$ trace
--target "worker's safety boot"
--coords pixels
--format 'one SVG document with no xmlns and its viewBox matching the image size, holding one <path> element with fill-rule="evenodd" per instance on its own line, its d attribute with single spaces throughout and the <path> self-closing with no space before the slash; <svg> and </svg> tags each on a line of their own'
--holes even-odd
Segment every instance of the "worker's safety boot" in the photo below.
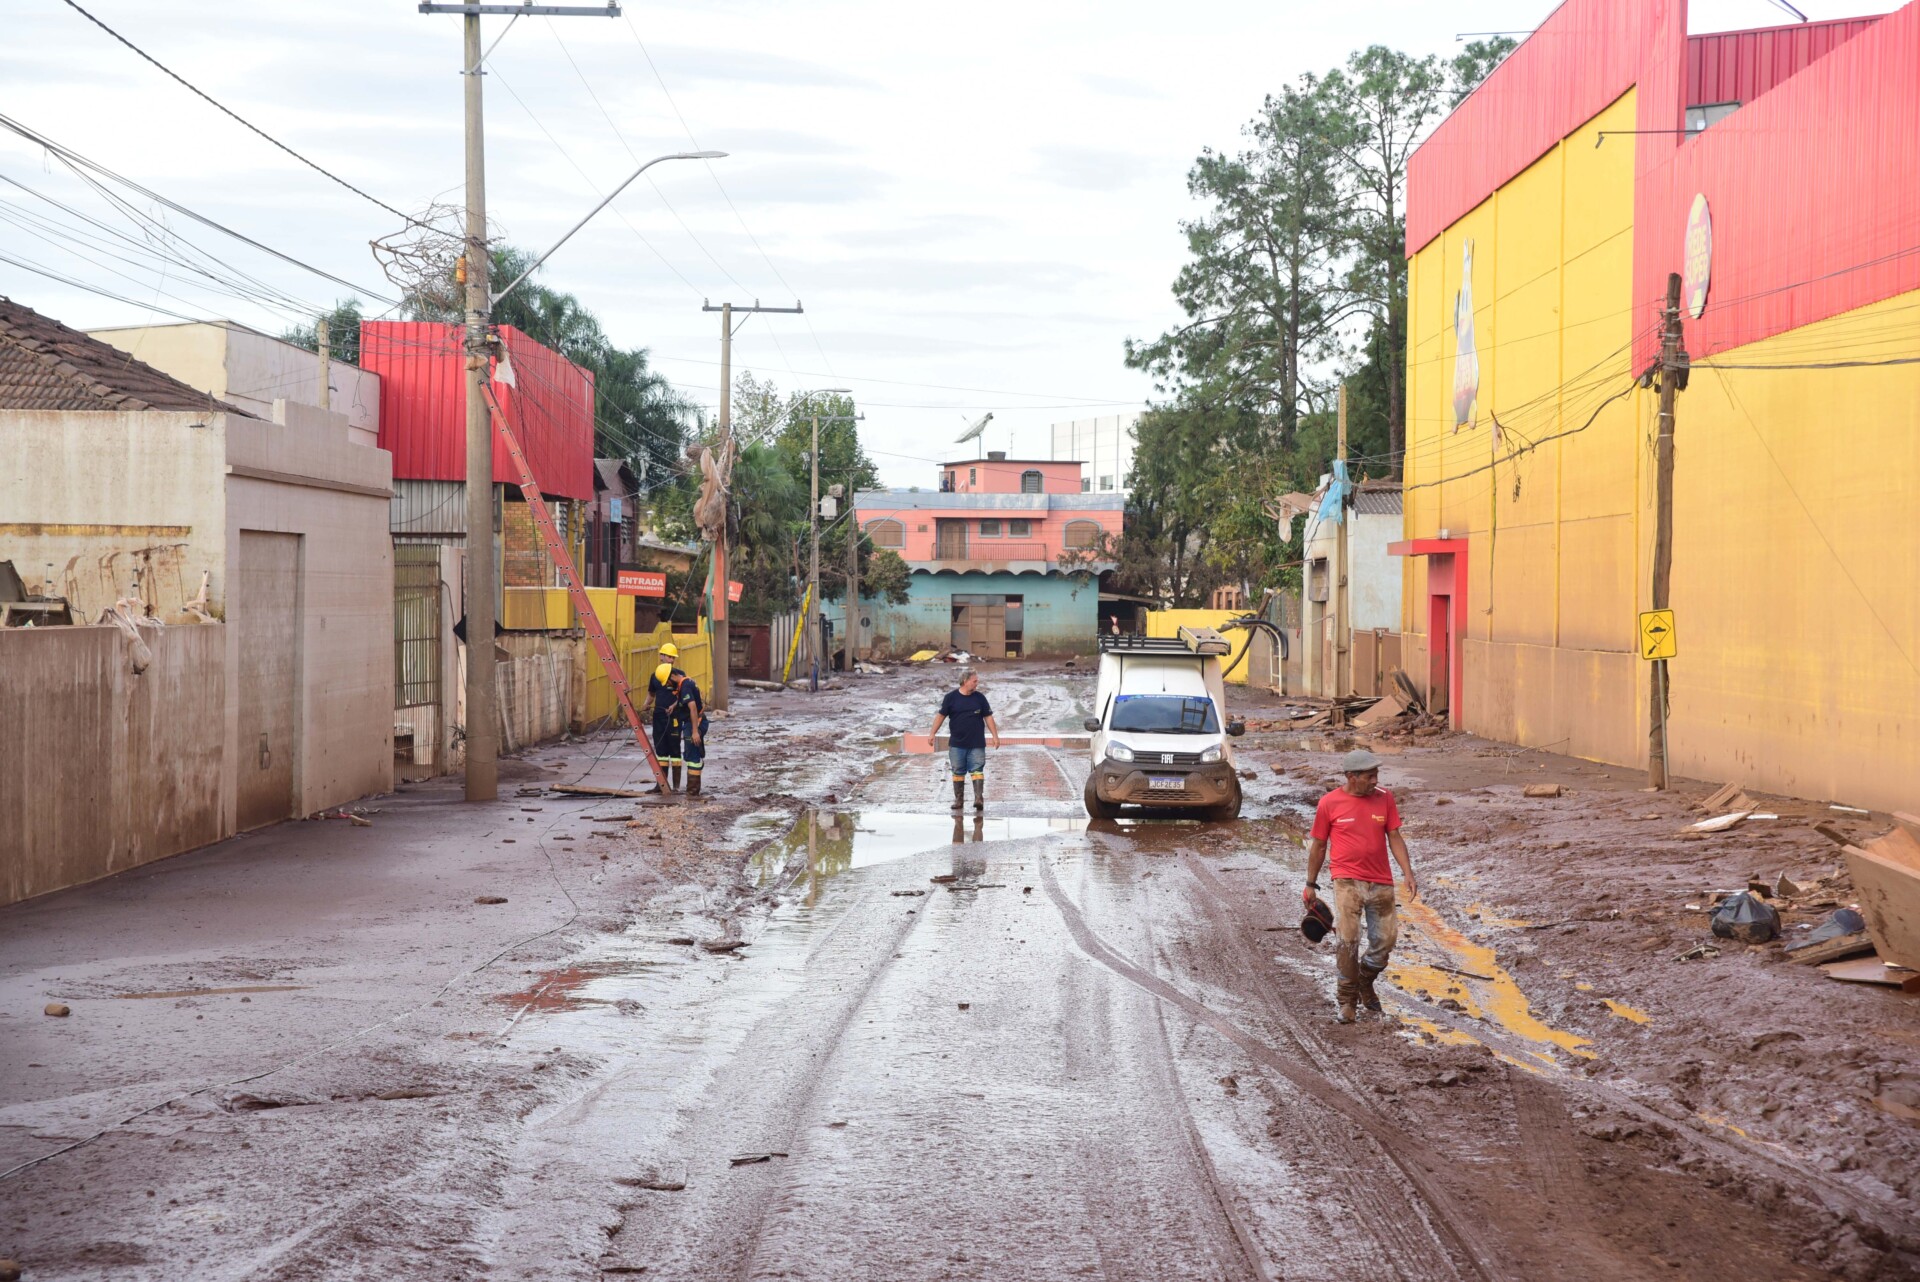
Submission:
<svg viewBox="0 0 1920 1282">
<path fill-rule="evenodd" d="M 682 785 L 682 767 L 679 763 L 669 767 L 669 790 L 675 792 L 681 791 Z"/>
<path fill-rule="evenodd" d="M 957 812 L 963 810 L 964 806 L 965 786 L 964 780 L 956 779 L 952 783 L 954 795 L 951 810 Z"/>
<path fill-rule="evenodd" d="M 1375 981 L 1381 973 L 1381 969 L 1362 963 L 1358 966 L 1358 995 L 1360 1002 L 1369 1012 L 1382 1013 L 1382 1005 L 1375 989 Z"/>
<path fill-rule="evenodd" d="M 685 791 L 685 795 L 689 797 L 700 797 L 702 789 L 702 774 L 698 771 L 692 771 L 688 773 Z"/>
<path fill-rule="evenodd" d="M 984 810 L 984 780 L 976 777 L 973 781 L 974 809 L 977 813 Z"/>
</svg>

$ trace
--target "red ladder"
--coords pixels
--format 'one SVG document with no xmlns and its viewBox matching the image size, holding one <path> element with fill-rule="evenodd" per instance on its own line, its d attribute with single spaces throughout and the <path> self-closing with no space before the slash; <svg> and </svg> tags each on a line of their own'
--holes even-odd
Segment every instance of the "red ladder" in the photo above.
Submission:
<svg viewBox="0 0 1920 1282">
<path fill-rule="evenodd" d="M 518 483 L 549 555 L 565 583 L 573 605 L 649 765 L 661 792 L 669 789 L 667 776 L 656 756 L 639 715 L 631 700 L 629 683 L 611 643 L 599 621 L 591 601 L 577 577 L 567 549 L 546 506 L 533 473 L 509 424 L 506 416 L 489 383 L 485 390 L 500 436 L 504 440 L 517 473 Z"/>
</svg>

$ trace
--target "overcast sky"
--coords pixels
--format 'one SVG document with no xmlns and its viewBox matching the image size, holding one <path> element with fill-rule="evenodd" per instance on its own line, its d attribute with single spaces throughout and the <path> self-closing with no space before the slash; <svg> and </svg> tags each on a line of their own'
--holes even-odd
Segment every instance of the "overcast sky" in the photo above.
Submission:
<svg viewBox="0 0 1920 1282">
<path fill-rule="evenodd" d="M 717 399 L 718 318 L 701 312 L 702 300 L 805 305 L 806 317 L 755 318 L 736 338 L 735 364 L 787 387 L 851 386 L 867 416 L 862 433 L 890 483 L 925 483 L 969 420 L 993 411 L 985 445 L 1044 454 L 1050 422 L 1138 408 L 1151 389 L 1121 361 L 1125 339 L 1151 337 L 1179 318 L 1168 288 L 1181 263 L 1186 170 L 1202 147 L 1230 148 L 1266 93 L 1372 42 L 1451 57 L 1458 33 L 1533 27 L 1554 7 L 1544 0 L 1263 3 L 1052 0 L 936 7 L 865 0 L 626 2 L 624 17 L 520 18 L 496 48 L 486 84 L 490 215 L 515 245 L 542 250 L 646 157 L 698 145 L 732 152 L 728 160 L 659 165 L 553 258 L 542 280 L 580 295 L 621 345 L 649 347 L 660 370 L 704 406 Z M 241 115 L 381 200 L 406 211 L 462 197 L 460 18 L 419 14 L 413 0 L 79 0 L 104 22 Z M 198 99 L 58 0 L 6 0 L 0 112 L 196 211 L 371 290 L 388 288 L 366 243 L 398 229 L 394 216 L 313 174 Z M 157 319 L 139 303 L 281 331 L 290 316 L 106 256 L 109 240 L 62 248 L 19 225 L 22 209 L 71 227 L 73 218 L 0 184 L 0 253 L 137 301 L 119 303 L 0 261 L 0 292 L 81 328 Z M 0 133 L 0 173 L 126 229 L 109 207 L 16 136 Z M 233 242 L 194 233 L 226 260 L 316 309 L 349 291 Z M 1695 0 L 1690 27 L 1698 32 L 1790 21 L 1770 0 Z M 1816 20 L 1889 6 L 1802 0 Z M 485 19 L 489 42 L 508 20 Z"/>
</svg>

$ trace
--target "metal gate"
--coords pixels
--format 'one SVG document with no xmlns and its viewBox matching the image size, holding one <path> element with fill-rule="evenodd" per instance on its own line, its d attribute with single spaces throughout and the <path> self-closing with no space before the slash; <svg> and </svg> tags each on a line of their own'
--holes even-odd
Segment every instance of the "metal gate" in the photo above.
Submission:
<svg viewBox="0 0 1920 1282">
<path fill-rule="evenodd" d="M 394 548 L 394 583 L 395 709 L 438 705 L 441 698 L 441 641 L 442 593 L 439 544 L 397 544 Z"/>
</svg>

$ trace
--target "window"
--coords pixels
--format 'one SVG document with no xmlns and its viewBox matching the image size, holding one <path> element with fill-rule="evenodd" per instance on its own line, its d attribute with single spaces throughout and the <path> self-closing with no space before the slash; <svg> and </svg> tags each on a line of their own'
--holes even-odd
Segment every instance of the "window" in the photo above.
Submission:
<svg viewBox="0 0 1920 1282">
<path fill-rule="evenodd" d="M 940 487 L 941 492 L 953 492 L 955 488 L 955 484 L 956 474 L 952 471 L 947 471 L 943 475 Z"/>
<path fill-rule="evenodd" d="M 1080 483 L 1081 492 L 1091 492 L 1092 484 L 1091 478 L 1083 476 Z"/>
<path fill-rule="evenodd" d="M 1023 472 L 1021 479 L 1021 493 L 1028 494 L 1038 494 L 1043 492 L 1043 475 L 1038 469 L 1031 469 Z"/>
<path fill-rule="evenodd" d="M 1088 549 L 1097 546 L 1101 532 L 1101 527 L 1097 522 L 1086 520 L 1077 520 L 1066 523 L 1064 534 L 1064 547 L 1071 549 Z"/>
<path fill-rule="evenodd" d="M 978 485 L 977 468 L 969 468 L 969 481 L 968 483 L 970 487 Z"/>
<path fill-rule="evenodd" d="M 900 548 L 904 546 L 904 526 L 901 521 L 889 519 L 881 519 L 868 522 L 864 528 L 876 548 Z"/>
<path fill-rule="evenodd" d="M 1112 491 L 1114 487 L 1112 476 L 1108 475 L 1100 477 L 1100 483 L 1099 487 L 1101 491 Z"/>
<path fill-rule="evenodd" d="M 1120 694 L 1115 697 L 1109 730 L 1143 733 L 1178 734 L 1214 734 L 1219 732 L 1219 722 L 1210 697 L 1149 694 Z"/>
<path fill-rule="evenodd" d="M 1008 522 L 1008 535 L 1013 538 L 1024 539 L 1031 537 L 1031 521 L 1015 519 Z"/>
<path fill-rule="evenodd" d="M 1735 101 L 1687 106 L 1685 114 L 1686 132 L 1689 137 L 1699 133 L 1729 116 L 1739 109 L 1742 103 Z"/>
<path fill-rule="evenodd" d="M 979 524 L 979 535 L 984 538 L 997 538 L 1001 536 L 1001 520 L 982 520 Z"/>
</svg>

